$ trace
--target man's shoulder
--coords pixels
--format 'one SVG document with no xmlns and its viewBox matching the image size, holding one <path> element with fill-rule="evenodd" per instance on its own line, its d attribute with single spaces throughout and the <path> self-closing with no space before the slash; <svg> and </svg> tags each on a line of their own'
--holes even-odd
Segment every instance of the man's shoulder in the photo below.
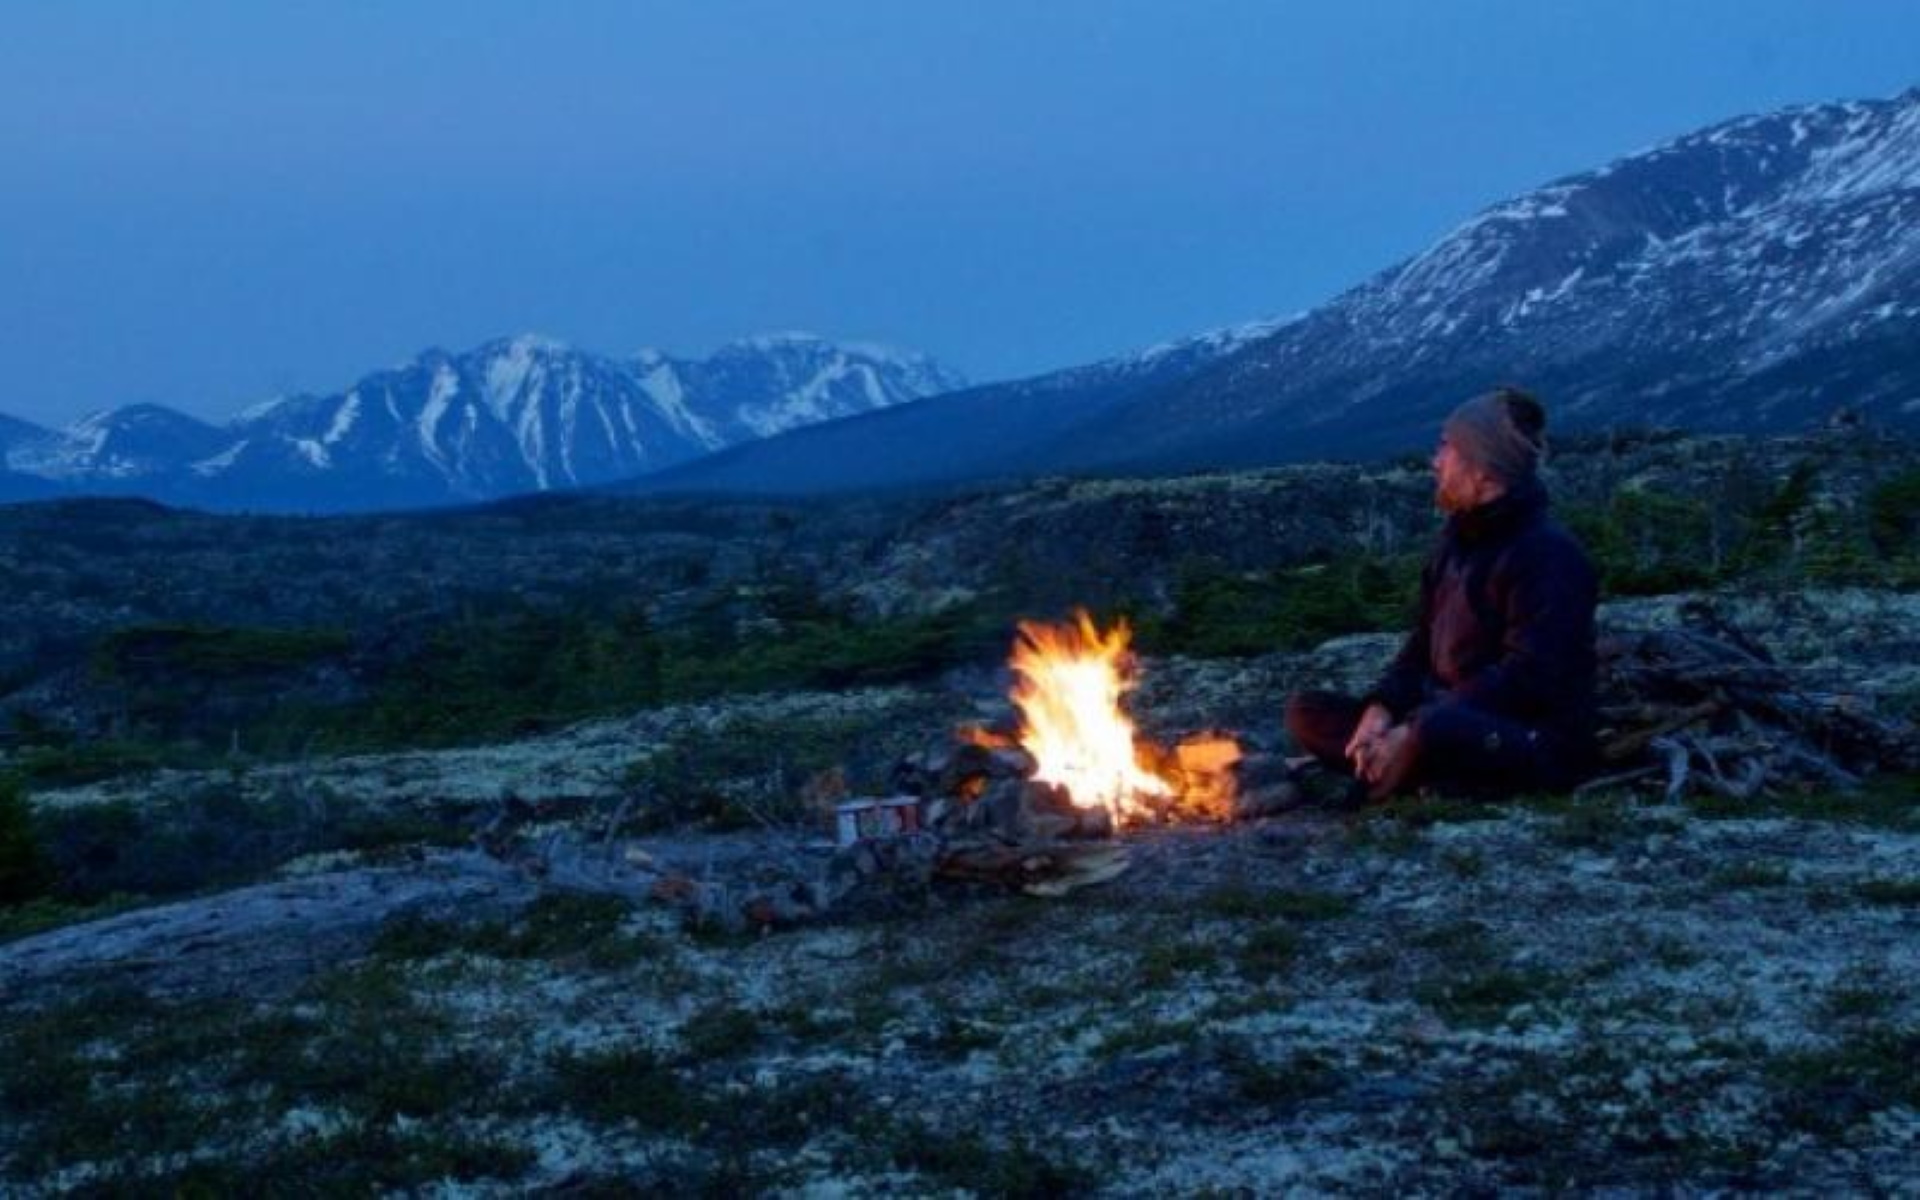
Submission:
<svg viewBox="0 0 1920 1200">
<path fill-rule="evenodd" d="M 1592 561 L 1580 540 L 1549 513 L 1543 511 L 1522 530 L 1509 546 L 1511 557 L 1526 564 L 1583 570 L 1590 574 L 1594 571 Z"/>
<path fill-rule="evenodd" d="M 1543 511 L 1527 531 L 1529 535 L 1556 544 L 1582 549 L 1582 545 L 1576 536 L 1550 512 Z"/>
</svg>

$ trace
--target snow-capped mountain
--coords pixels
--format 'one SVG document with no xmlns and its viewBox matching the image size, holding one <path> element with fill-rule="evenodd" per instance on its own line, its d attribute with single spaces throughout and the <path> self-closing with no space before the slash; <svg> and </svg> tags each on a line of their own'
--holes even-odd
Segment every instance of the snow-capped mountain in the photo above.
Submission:
<svg viewBox="0 0 1920 1200">
<path fill-rule="evenodd" d="M 1243 323 L 1156 345 L 1141 351 L 1028 379 L 941 393 L 920 400 L 747 443 L 634 482 L 631 491 L 691 489 L 798 492 L 916 486 L 966 480 L 1029 475 L 1054 470 L 1071 459 L 1077 440 L 1127 403 L 1197 375 L 1299 317 Z"/>
<path fill-rule="evenodd" d="M 55 435 L 28 425 L 16 440 L 0 436 L 6 467 L 78 489 L 120 491 L 219 508 L 330 511 L 443 503 L 597 484 L 653 471 L 740 442 L 958 387 L 960 377 L 924 356 L 866 344 L 839 345 L 808 334 L 788 333 L 733 342 L 705 360 L 678 359 L 650 349 L 622 359 L 594 355 L 533 334 L 490 342 L 461 355 L 430 349 L 406 364 L 370 374 L 340 394 L 281 398 L 254 406 L 219 428 L 157 406 L 143 405 L 96 414 Z"/>
<path fill-rule="evenodd" d="M 921 463 L 926 481 L 1048 471 L 1147 471 L 1253 464 L 1428 448 L 1444 413 L 1464 397 L 1503 381 L 1533 387 L 1548 404 L 1552 430 L 1651 425 L 1754 431 L 1803 428 L 1845 405 L 1882 424 L 1920 427 L 1920 88 L 1891 99 L 1807 106 L 1722 123 L 1490 207 L 1425 250 L 1298 318 L 978 392 L 964 410 L 947 397 L 759 442 L 668 473 L 672 486 L 804 490 L 914 483 L 898 458 L 902 429 L 936 441 L 950 425 L 965 453 Z M 1142 361 L 1159 367 L 1141 386 L 1114 389 L 1119 364 Z M 979 398 L 1002 403 L 1007 417 L 983 430 L 975 418 Z"/>
<path fill-rule="evenodd" d="M 8 453 L 7 462 L 13 469 L 58 481 L 136 479 L 156 474 L 216 450 L 226 438 L 221 429 L 157 404 L 137 404 L 89 415 L 58 434 L 42 431 L 41 436 L 24 442 Z"/>
<path fill-rule="evenodd" d="M 1920 425 L 1920 88 L 1889 100 L 1811 106 L 1734 120 L 1672 141 L 1492 207 L 1406 263 L 1391 268 L 1189 384 L 1115 416 L 1086 447 L 1093 459 L 1232 464 L 1320 453 L 1424 445 L 1451 404 L 1498 381 L 1515 381 L 1540 391 L 1558 429 L 1632 424 L 1754 431 L 1801 428 L 1846 405 L 1888 425 Z M 1147 456 L 1134 439 L 1151 429 L 1156 435 Z"/>
<path fill-rule="evenodd" d="M 722 347 L 707 360 L 675 366 L 684 393 L 693 396 L 716 440 L 708 440 L 708 449 L 782 433 L 790 429 L 883 408 L 905 400 L 964 387 L 964 379 L 928 358 L 869 343 L 828 344 L 808 333 L 786 332 L 747 338 Z M 642 352 L 642 362 L 666 362 L 656 352 Z M 713 397 L 740 397 L 735 403 L 712 403 Z"/>
</svg>

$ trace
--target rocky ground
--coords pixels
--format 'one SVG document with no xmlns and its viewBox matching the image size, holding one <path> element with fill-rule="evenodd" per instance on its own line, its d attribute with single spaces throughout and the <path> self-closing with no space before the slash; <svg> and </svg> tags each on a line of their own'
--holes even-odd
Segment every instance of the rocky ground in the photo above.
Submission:
<svg viewBox="0 0 1920 1200">
<path fill-rule="evenodd" d="M 1913 779 L 1880 778 L 1860 793 L 1813 792 L 1667 806 L 1607 793 L 1475 805 L 1431 796 L 1358 812 L 1304 811 L 1247 825 L 1130 832 L 1131 869 L 1113 882 L 1047 900 L 952 885 L 869 898 L 831 919 L 757 935 L 688 928 L 675 907 L 570 893 L 465 845 L 467 832 L 511 800 L 536 811 L 518 839 L 591 835 L 698 876 L 778 855 L 825 854 L 798 811 L 766 828 L 722 832 L 612 818 L 663 755 L 826 740 L 870 747 L 840 772 L 859 790 L 895 748 L 997 704 L 998 681 L 986 674 L 924 687 L 781 696 L 664 710 L 492 748 L 153 777 L 35 796 L 46 812 L 159 812 L 225 795 L 226 812 L 398 808 L 447 835 L 302 854 L 192 894 L 0 944 L 0 1174 L 10 1193 L 395 1189 L 468 1194 L 672 1192 L 1240 1194 L 1518 1189 L 1902 1191 L 1920 1172 L 1920 799 Z M 1920 597 L 1887 592 L 1717 598 L 1774 653 L 1820 686 L 1851 688 L 1884 708 L 1912 709 Z M 1299 684 L 1351 686 L 1375 671 L 1395 639 L 1358 636 L 1295 657 L 1150 662 L 1138 702 L 1145 728 L 1161 736 L 1221 724 L 1273 743 L 1278 695 Z M 1609 605 L 1609 629 L 1671 622 L 1681 597 Z M 764 771 L 765 753 L 724 760 L 745 777 Z"/>
</svg>

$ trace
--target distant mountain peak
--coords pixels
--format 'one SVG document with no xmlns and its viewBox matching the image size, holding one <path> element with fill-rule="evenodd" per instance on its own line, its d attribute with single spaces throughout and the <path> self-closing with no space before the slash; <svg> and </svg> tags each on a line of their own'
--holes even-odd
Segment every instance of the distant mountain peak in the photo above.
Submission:
<svg viewBox="0 0 1920 1200">
<path fill-rule="evenodd" d="M 207 423 L 156 403 L 138 403 L 88 414 L 59 431 L 19 445 L 7 454 L 7 465 L 21 472 L 55 480 L 119 480 L 144 476 L 206 451 L 222 439 L 222 431 Z"/>
<path fill-rule="evenodd" d="M 564 354 L 572 351 L 573 347 L 564 340 L 538 332 L 523 332 L 515 335 L 490 339 L 477 348 L 475 352 L 524 356 L 538 354 Z"/>
<path fill-rule="evenodd" d="M 826 339 L 815 333 L 804 330 L 790 329 L 786 330 L 766 331 L 734 339 L 724 343 L 720 349 L 724 351 L 735 350 L 757 352 L 766 352 L 802 346 L 809 347 L 826 344 Z"/>
<path fill-rule="evenodd" d="M 806 330 L 781 330 L 758 333 L 726 342 L 716 350 L 715 355 L 800 353 L 807 354 L 841 354 L 880 362 L 923 363 L 932 361 L 931 356 L 921 352 L 874 340 L 834 340 Z"/>
<path fill-rule="evenodd" d="M 242 507 L 333 509 L 444 503 L 607 482 L 640 474 L 748 439 L 910 400 L 955 384 L 958 377 L 924 356 L 834 343 L 814 334 L 784 333 L 739 340 L 707 360 L 677 359 L 650 348 L 622 360 L 584 352 L 542 333 L 493 338 L 461 354 L 431 348 L 332 395 L 283 396 L 252 405 L 220 430 L 160 406 L 138 405 L 93 414 L 60 434 L 3 428 L 5 462 L 40 477 L 92 488 L 136 490 L 179 502 Z"/>
</svg>

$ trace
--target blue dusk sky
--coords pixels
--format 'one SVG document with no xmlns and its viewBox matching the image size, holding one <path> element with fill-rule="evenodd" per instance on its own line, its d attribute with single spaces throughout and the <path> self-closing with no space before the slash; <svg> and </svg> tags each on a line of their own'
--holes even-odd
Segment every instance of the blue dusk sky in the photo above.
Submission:
<svg viewBox="0 0 1920 1200">
<path fill-rule="evenodd" d="M 1223 324 L 1307 308 L 1429 243 L 1487 203 L 1710 122 L 1794 103 L 1891 95 L 1920 82 L 1920 4 L 1909 0 L 1341 0 L 1335 3 L 1229 0 L 702 0 L 679 3 L 12 1 L 0 53 L 0 411 L 51 424 L 126 402 L 157 401 L 212 419 L 279 392 L 333 390 L 431 344 L 461 350 L 494 335 L 536 330 L 608 354 L 652 346 L 691 356 L 753 331 L 798 329 L 924 349 L 982 381 L 1068 366 Z"/>
</svg>

